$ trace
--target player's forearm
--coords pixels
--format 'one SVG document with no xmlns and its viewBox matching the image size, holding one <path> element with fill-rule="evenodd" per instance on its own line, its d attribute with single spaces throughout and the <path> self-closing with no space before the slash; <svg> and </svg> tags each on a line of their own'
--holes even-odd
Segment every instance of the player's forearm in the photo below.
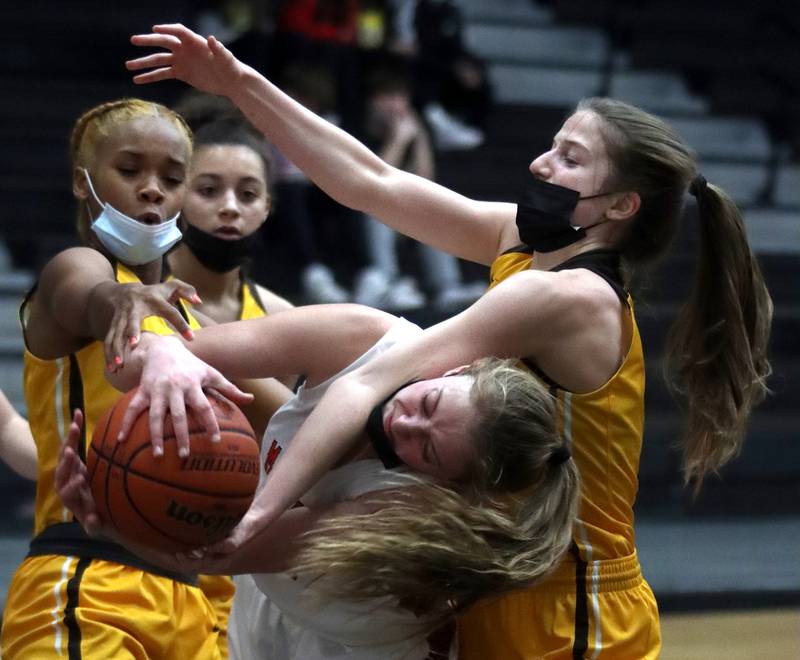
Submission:
<svg viewBox="0 0 800 660">
<path fill-rule="evenodd" d="M 229 97 L 243 111 L 250 121 L 314 182 L 328 194 L 345 206 L 369 212 L 375 191 L 374 179 L 389 170 L 388 166 L 357 140 L 342 130 L 318 116 L 295 101 L 250 67 L 246 67 L 240 83 L 231 89 Z"/>
<path fill-rule="evenodd" d="M 264 488 L 260 491 L 247 515 L 250 524 L 259 529 L 267 528 L 295 503 L 348 453 L 355 444 L 362 441 L 364 428 L 368 414 L 374 405 L 372 394 L 350 379 L 343 377 L 332 384 L 320 402 L 298 431 L 291 443 L 275 464 L 266 481 Z"/>
<path fill-rule="evenodd" d="M 0 458 L 17 473 L 28 479 L 35 480 L 37 476 L 38 453 L 28 422 L 23 417 L 19 415 L 2 392 L 0 390 Z"/>
</svg>

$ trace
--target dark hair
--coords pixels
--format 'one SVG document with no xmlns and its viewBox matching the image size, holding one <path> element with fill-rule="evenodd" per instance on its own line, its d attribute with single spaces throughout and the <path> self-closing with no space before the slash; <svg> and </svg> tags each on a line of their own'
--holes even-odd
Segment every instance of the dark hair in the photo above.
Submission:
<svg viewBox="0 0 800 660">
<path fill-rule="evenodd" d="M 675 233 L 690 187 L 698 202 L 699 248 L 695 281 L 689 300 L 680 312 L 669 334 L 665 375 L 672 389 L 686 400 L 689 423 L 684 444 L 684 475 L 699 490 L 706 473 L 716 471 L 739 452 L 750 410 L 767 395 L 766 379 L 771 372 L 767 351 L 773 305 L 759 267 L 747 241 L 743 218 L 738 208 L 722 190 L 699 177 L 695 154 L 666 122 L 638 108 L 609 98 L 588 98 L 579 103 L 576 111 L 590 111 L 602 119 L 602 136 L 612 167 L 607 187 L 613 190 L 638 192 L 642 203 L 619 248 L 629 269 L 656 260 L 666 252 Z"/>
<path fill-rule="evenodd" d="M 196 129 L 194 144 L 196 153 L 205 146 L 226 145 L 243 146 L 252 150 L 258 155 L 262 162 L 264 170 L 264 176 L 268 191 L 271 189 L 272 177 L 272 159 L 269 145 L 263 137 L 252 129 L 249 125 L 234 117 L 223 117 L 202 125 Z"/>
</svg>

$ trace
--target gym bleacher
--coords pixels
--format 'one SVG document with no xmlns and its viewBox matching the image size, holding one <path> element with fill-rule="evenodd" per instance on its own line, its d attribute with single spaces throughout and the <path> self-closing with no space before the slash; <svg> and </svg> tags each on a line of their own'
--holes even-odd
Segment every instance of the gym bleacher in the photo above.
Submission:
<svg viewBox="0 0 800 660">
<path fill-rule="evenodd" d="M 637 509 L 637 533 L 641 562 L 663 608 L 800 605 L 800 349 L 800 80 L 791 49 L 800 35 L 800 13 L 790 1 L 732 2 L 569 0 L 462 0 L 469 48 L 486 60 L 494 89 L 495 105 L 484 145 L 469 153 L 439 154 L 439 181 L 467 195 L 484 199 L 515 200 L 532 158 L 547 148 L 564 117 L 581 97 L 612 94 L 669 119 L 697 151 L 705 178 L 727 190 L 743 209 L 750 237 L 774 298 L 772 396 L 754 413 L 742 454 L 716 478 L 710 478 L 696 500 L 682 484 L 677 443 L 683 426 L 680 411 L 662 383 L 659 364 L 667 328 L 690 284 L 694 266 L 692 217 L 688 213 L 676 247 L 637 298 L 637 313 L 648 359 L 646 430 Z M 21 340 L 16 314 L 20 299 L 46 258 L 73 242 L 75 208 L 69 185 L 68 130 L 81 111 L 103 100 L 131 94 L 170 103 L 183 89 L 177 82 L 136 88 L 122 64 L 132 52 L 127 37 L 157 22 L 191 21 L 193 3 L 146 0 L 118 8 L 97 0 L 74 3 L 33 1 L 1 9 L 5 33 L 0 69 L 4 99 L 0 102 L 0 184 L 5 199 L 0 241 L 0 385 L 18 409 L 25 410 L 21 390 Z M 33 486 L 0 465 L 0 495 L 8 504 L 0 546 L 0 607 L 12 569 L 24 553 L 30 528 Z M 425 310 L 407 315 L 427 325 L 439 319 L 437 311 Z"/>
</svg>

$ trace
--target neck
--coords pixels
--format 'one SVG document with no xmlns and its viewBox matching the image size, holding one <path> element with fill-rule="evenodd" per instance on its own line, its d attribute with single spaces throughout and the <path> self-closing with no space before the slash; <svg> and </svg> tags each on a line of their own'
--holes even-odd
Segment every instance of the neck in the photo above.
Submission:
<svg viewBox="0 0 800 660">
<path fill-rule="evenodd" d="M 161 282 L 163 270 L 163 258 L 160 258 L 155 261 L 140 265 L 124 264 L 130 271 L 134 273 L 141 282 L 146 285 L 157 284 Z M 96 238 L 92 232 L 89 232 L 88 245 L 92 248 L 103 254 L 111 262 L 119 261 L 107 251 L 100 241 Z"/>
<path fill-rule="evenodd" d="M 536 270 L 549 271 L 570 259 L 580 254 L 591 251 L 601 249 L 613 249 L 606 241 L 593 240 L 590 235 L 578 242 L 555 251 L 545 253 L 539 252 L 535 252 L 533 256 L 532 268 Z"/>
<path fill-rule="evenodd" d="M 241 284 L 241 269 L 238 267 L 226 273 L 219 273 L 211 270 L 202 264 L 185 245 L 179 245 L 168 257 L 171 271 L 176 278 L 192 284 L 200 297 L 205 302 L 218 302 L 231 297 L 238 299 L 239 291 Z"/>
<path fill-rule="evenodd" d="M 372 459 L 379 459 L 371 444 L 366 434 L 363 434 L 360 439 L 339 461 L 336 465 L 336 467 L 359 460 Z"/>
<path fill-rule="evenodd" d="M 163 259 L 159 258 L 158 260 L 145 264 L 134 266 L 129 264 L 128 267 L 139 279 L 143 284 L 148 285 L 157 284 L 161 281 L 162 273 Z"/>
</svg>

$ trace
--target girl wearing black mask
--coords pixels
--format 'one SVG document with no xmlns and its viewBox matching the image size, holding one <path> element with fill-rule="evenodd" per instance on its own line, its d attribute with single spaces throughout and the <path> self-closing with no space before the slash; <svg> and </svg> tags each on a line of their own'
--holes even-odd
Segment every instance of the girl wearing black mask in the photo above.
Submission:
<svg viewBox="0 0 800 660">
<path fill-rule="evenodd" d="M 176 278 L 192 283 L 202 301 L 195 309 L 215 322 L 222 323 L 256 317 L 290 308 L 290 302 L 252 281 L 246 274 L 247 264 L 257 245 L 260 227 L 267 219 L 271 207 L 270 184 L 270 160 L 268 146 L 260 135 L 253 132 L 244 121 L 229 114 L 201 123 L 193 118 L 194 109 L 188 105 L 180 111 L 195 131 L 195 149 L 189 173 L 186 199 L 182 211 L 182 242 L 168 256 L 170 269 Z"/>
<path fill-rule="evenodd" d="M 552 147 L 529 164 L 534 183 L 518 204 L 476 201 L 387 165 L 354 139 L 300 106 L 252 69 L 240 62 L 213 37 L 206 39 L 179 25 L 165 25 L 133 38 L 133 44 L 167 49 L 128 63 L 141 84 L 175 77 L 207 92 L 228 97 L 307 176 L 338 202 L 367 213 L 393 228 L 464 259 L 491 265 L 492 289 L 466 311 L 387 351 L 372 363 L 337 381 L 294 437 L 292 449 L 303 447 L 305 473 L 271 477 L 269 506 L 237 527 L 221 549 L 233 550 L 262 532 L 292 504 L 319 472 L 328 470 L 378 402 L 405 381 L 431 375 L 486 355 L 515 356 L 541 377 L 558 397 L 563 432 L 581 472 L 583 498 L 570 556 L 541 585 L 472 607 L 461 618 L 458 653 L 462 660 L 521 657 L 657 658 L 661 646 L 657 604 L 642 575 L 635 550 L 633 514 L 643 430 L 644 400 L 644 358 L 629 287 L 630 274 L 666 253 L 689 192 L 698 206 L 699 262 L 693 292 L 672 331 L 666 357 L 671 383 L 685 397 L 688 415 L 684 449 L 684 474 L 696 486 L 739 452 L 751 409 L 765 396 L 770 368 L 766 353 L 773 307 L 758 265 L 748 245 L 742 215 L 724 191 L 702 178 L 693 152 L 665 121 L 614 99 L 585 99 L 555 135 Z M 169 386 L 158 386 L 154 398 L 175 396 Z M 196 397 L 203 378 L 185 392 Z"/>
</svg>

